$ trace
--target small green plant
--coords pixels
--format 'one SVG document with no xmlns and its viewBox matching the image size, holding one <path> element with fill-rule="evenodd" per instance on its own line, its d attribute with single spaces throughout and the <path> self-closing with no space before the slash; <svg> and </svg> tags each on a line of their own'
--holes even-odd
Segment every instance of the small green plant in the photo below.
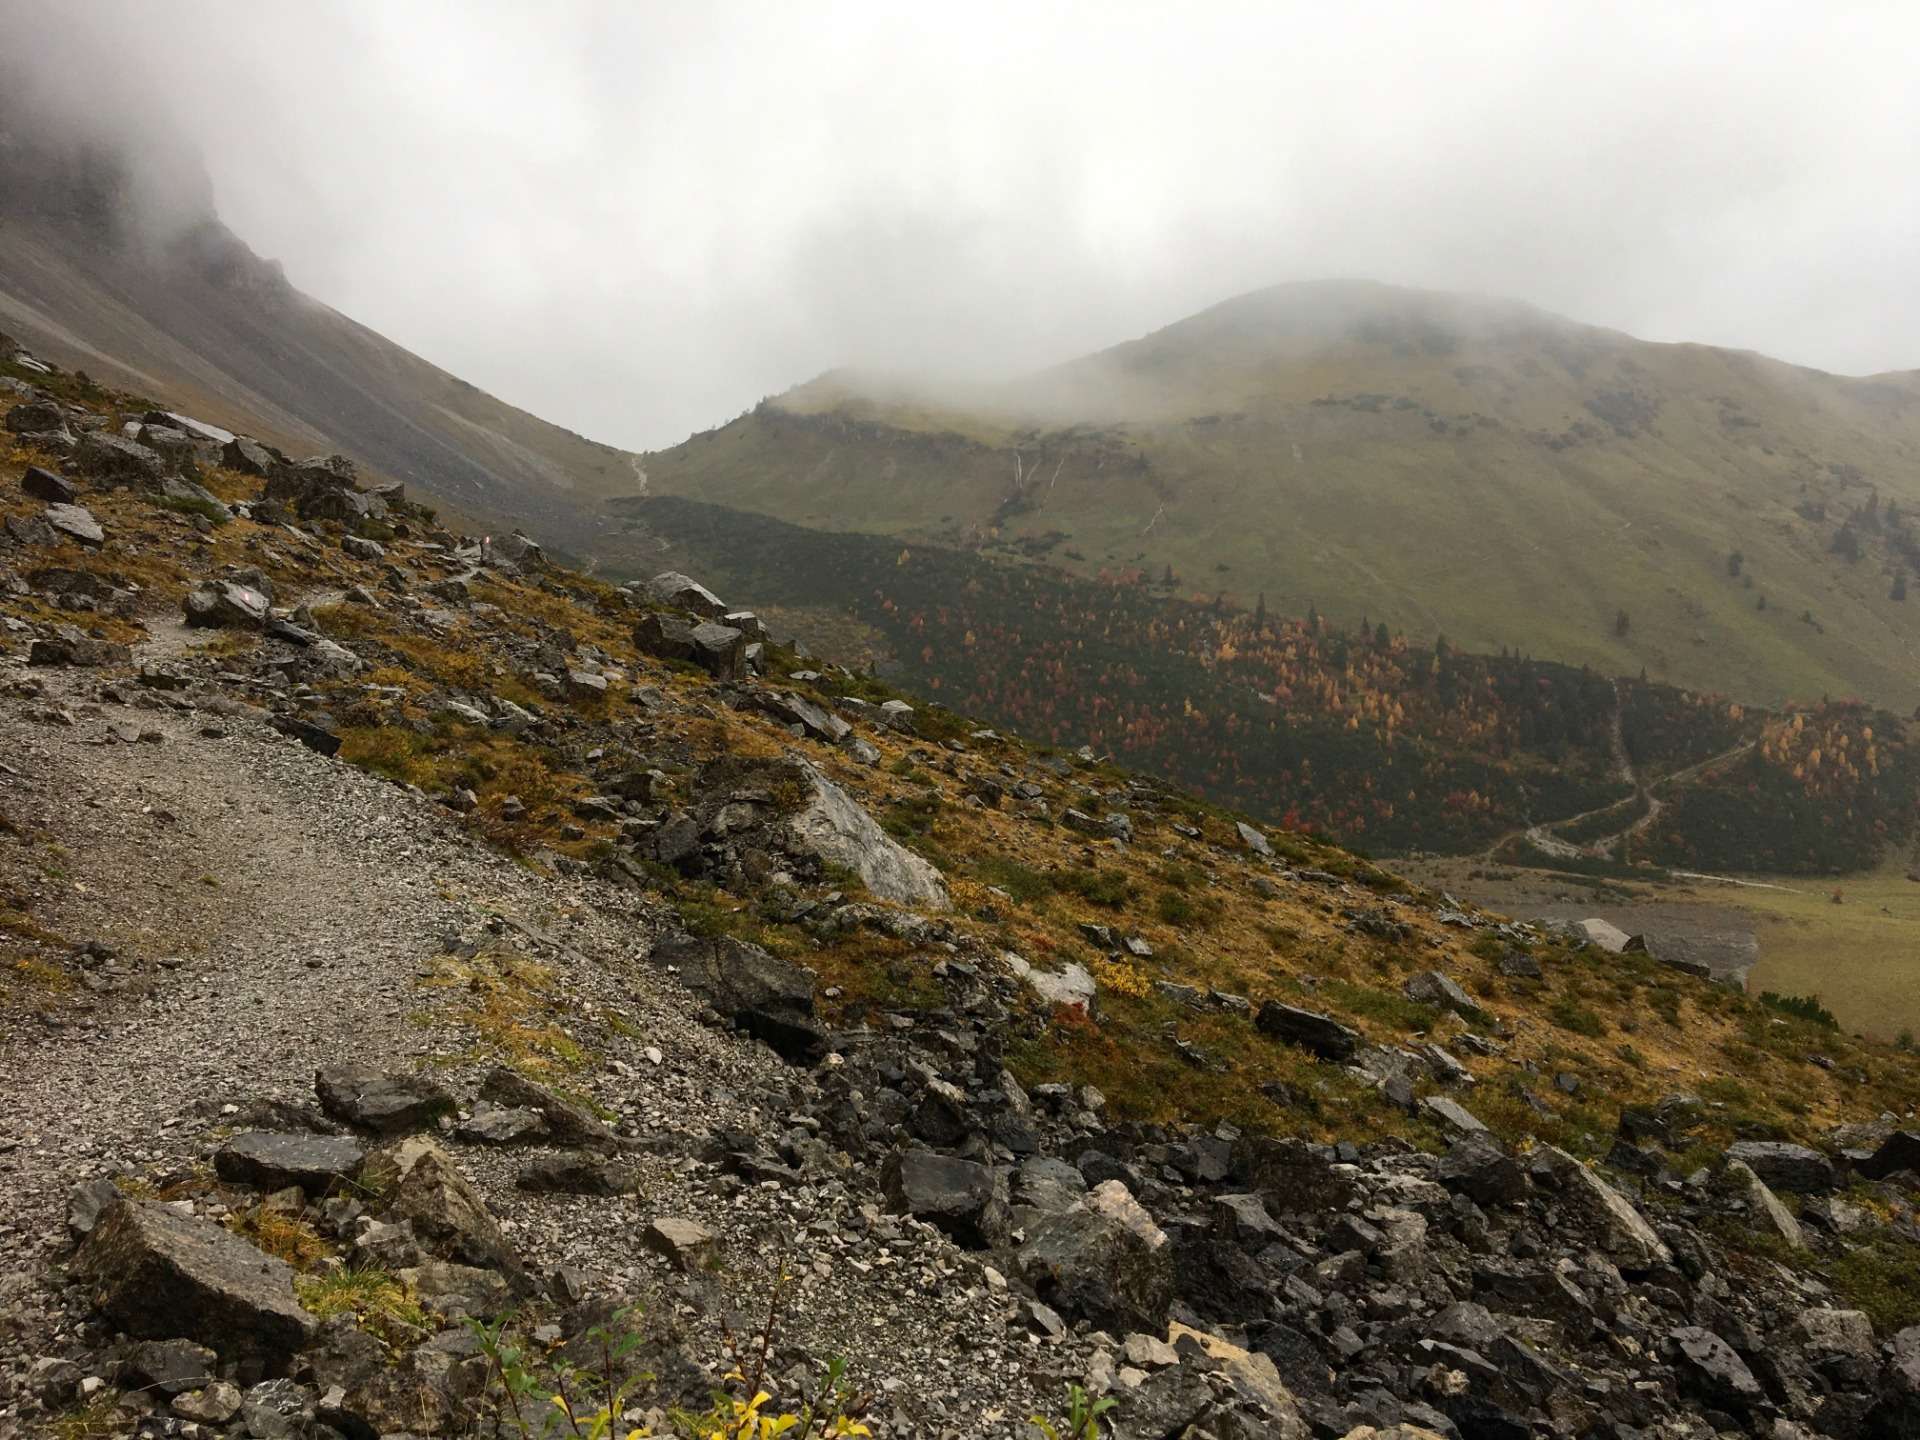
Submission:
<svg viewBox="0 0 1920 1440">
<path fill-rule="evenodd" d="M 1549 1017 L 1554 1024 L 1573 1033 L 1597 1039 L 1606 1033 L 1606 1023 L 1596 1012 L 1584 1006 L 1574 996 L 1568 995 L 1557 999 L 1549 1011 Z"/>
<path fill-rule="evenodd" d="M 232 518 L 226 506 L 216 501 L 187 496 L 167 496 L 159 500 L 159 508 L 178 513 L 201 516 L 217 527 L 227 525 Z"/>
<path fill-rule="evenodd" d="M 1098 1440 L 1100 1433 L 1099 1418 L 1118 1403 L 1110 1396 L 1093 1400 L 1079 1385 L 1068 1385 L 1068 1411 L 1064 1420 L 1057 1424 L 1041 1416 L 1033 1416 L 1031 1422 L 1047 1440 Z"/>
<path fill-rule="evenodd" d="M 490 1326 L 469 1320 L 490 1373 L 485 1397 L 493 1404 L 495 1432 L 533 1440 L 648 1440 L 664 1432 L 688 1440 L 844 1440 L 872 1434 L 859 1418 L 866 1402 L 848 1386 L 844 1361 L 831 1361 L 816 1391 L 795 1410 L 772 1410 L 772 1394 L 765 1388 L 780 1311 L 782 1284 L 776 1281 L 758 1345 L 744 1355 L 730 1331 L 724 1334 L 730 1366 L 708 1409 L 696 1414 L 674 1410 L 668 1432 L 623 1427 L 631 1407 L 655 1377 L 628 1364 L 645 1339 L 637 1329 L 638 1307 L 624 1308 L 580 1337 L 593 1362 L 585 1368 L 562 1360 L 542 1366 L 528 1354 L 509 1316 Z"/>
<path fill-rule="evenodd" d="M 1825 1029 L 1838 1030 L 1839 1024 L 1834 1014 L 1822 1005 L 1817 995 L 1783 995 L 1767 989 L 1759 997 L 1762 1004 L 1769 1008 L 1810 1022 Z"/>
</svg>

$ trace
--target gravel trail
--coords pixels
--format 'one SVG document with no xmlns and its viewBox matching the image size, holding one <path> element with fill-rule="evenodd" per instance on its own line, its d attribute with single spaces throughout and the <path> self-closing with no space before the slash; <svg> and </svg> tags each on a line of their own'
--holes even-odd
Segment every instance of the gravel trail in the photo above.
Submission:
<svg viewBox="0 0 1920 1440">
<path fill-rule="evenodd" d="M 84 1316 L 60 1282 L 66 1198 L 77 1181 L 104 1174 L 181 1175 L 218 1145 L 232 1111 L 264 1097 L 308 1102 L 316 1067 L 350 1061 L 401 1071 L 426 1063 L 466 1095 L 494 1058 L 460 1014 L 463 990 L 444 985 L 446 961 L 493 944 L 534 957 L 552 976 L 569 1027 L 591 1042 L 587 1064 L 567 1082 L 621 1119 L 626 1133 L 666 1138 L 634 1200 L 528 1196 L 514 1185 L 523 1156 L 462 1148 L 459 1155 L 536 1274 L 576 1265 L 680 1318 L 703 1357 L 718 1355 L 717 1326 L 762 1302 L 780 1272 L 790 1275 L 783 1328 L 810 1355 L 846 1354 L 887 1415 L 903 1399 L 918 1416 L 881 1432 L 1008 1435 L 1083 1362 L 1082 1346 L 1038 1352 L 976 1260 L 917 1222 L 876 1221 L 872 1177 L 827 1174 L 798 1190 L 743 1185 L 690 1157 L 721 1128 L 775 1137 L 820 1093 L 815 1079 L 702 1020 L 700 1003 L 644 957 L 661 920 L 644 900 L 588 877 L 544 877 L 477 843 L 437 804 L 311 751 L 214 691 L 159 699 L 119 675 L 0 666 L 0 816 L 26 839 L 0 839 L 1 874 L 45 931 L 116 952 L 84 974 L 85 988 L 0 1007 L 0 1438 L 7 1435 L 35 1357 L 71 1351 Z M 728 1255 L 729 1294 L 690 1292 L 636 1241 L 649 1214 L 692 1217 L 719 1235 Z M 180 661 L 199 637 L 159 625 L 136 660 Z M 110 677 L 122 701 L 101 697 Z"/>
</svg>

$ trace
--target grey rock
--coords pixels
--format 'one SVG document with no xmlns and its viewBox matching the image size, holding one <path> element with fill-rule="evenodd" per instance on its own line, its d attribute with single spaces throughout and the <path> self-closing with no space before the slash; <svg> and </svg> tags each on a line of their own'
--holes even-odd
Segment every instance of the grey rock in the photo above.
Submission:
<svg viewBox="0 0 1920 1440">
<path fill-rule="evenodd" d="M 216 628 L 261 628 L 266 622 L 270 601 L 268 596 L 250 586 L 230 581 L 213 580 L 202 583 L 189 593 L 184 601 L 185 621 L 189 627 Z"/>
<path fill-rule="evenodd" d="M 1419 1103 L 1422 1110 L 1435 1118 L 1451 1131 L 1463 1135 L 1480 1135 L 1488 1133 L 1485 1125 L 1469 1111 L 1451 1098 L 1440 1096 L 1428 1096 L 1422 1098 Z"/>
<path fill-rule="evenodd" d="M 217 1224 L 184 1215 L 159 1203 L 121 1199 L 106 1209 L 77 1252 L 73 1268 L 86 1282 L 95 1305 L 131 1336 L 183 1338 L 205 1343 L 226 1359 L 256 1359 L 273 1366 L 282 1364 L 310 1335 L 314 1320 L 295 1300 L 291 1270 Z"/>
<path fill-rule="evenodd" d="M 634 1193 L 639 1187 L 639 1175 L 635 1166 L 601 1156 L 575 1152 L 540 1157 L 531 1162 L 515 1180 L 519 1189 L 537 1193 L 559 1193 L 579 1195 L 617 1196 Z"/>
<path fill-rule="evenodd" d="M 800 761 L 801 768 L 812 787 L 812 797 L 786 822 L 794 843 L 827 863 L 841 865 L 856 872 L 876 898 L 938 912 L 952 906 L 943 877 L 930 863 L 896 843 L 848 793 L 830 781 L 811 762 Z"/>
<path fill-rule="evenodd" d="M 247 437 L 237 436 L 222 447 L 221 462 L 224 467 L 241 473 L 266 478 L 280 461 L 279 457 L 257 442 Z"/>
<path fill-rule="evenodd" d="M 547 1132 L 555 1144 L 576 1149 L 611 1150 L 617 1146 L 617 1139 L 607 1126 L 583 1107 L 565 1099 L 508 1067 L 496 1066 L 484 1077 L 479 1093 L 481 1098 L 503 1107 L 516 1107 L 537 1112 L 545 1121 Z"/>
<path fill-rule="evenodd" d="M 174 1413 L 187 1420 L 215 1426 L 224 1425 L 241 1411 L 243 1400 L 242 1392 L 232 1383 L 217 1380 L 206 1386 L 176 1397 L 171 1404 Z"/>
<path fill-rule="evenodd" d="M 218 1357 L 213 1349 L 187 1340 L 170 1339 L 143 1342 L 133 1347 L 125 1360 L 123 1381 L 154 1389 L 170 1397 L 198 1389 L 217 1377 Z"/>
<path fill-rule="evenodd" d="M 1920 1130 L 1900 1130 L 1888 1135 L 1871 1155 L 1856 1164 L 1857 1171 L 1868 1179 L 1879 1180 L 1904 1171 L 1920 1174 Z"/>
<path fill-rule="evenodd" d="M 234 1135 L 214 1156 L 215 1172 L 224 1180 L 271 1191 L 296 1186 L 315 1196 L 323 1195 L 338 1183 L 355 1176 L 366 1158 L 362 1145 L 348 1138 L 296 1133 L 254 1131 Z"/>
<path fill-rule="evenodd" d="M 664 572 L 647 582 L 648 591 L 659 601 L 707 618 L 724 617 L 727 607 L 711 591 L 688 576 L 679 572 Z"/>
<path fill-rule="evenodd" d="M 1107 1180 L 1096 1186 L 1083 1201 L 1034 1225 L 1014 1258 L 1020 1273 L 1047 1303 L 1112 1331 L 1163 1330 L 1174 1291 L 1173 1249 L 1165 1235 L 1119 1180 Z"/>
<path fill-rule="evenodd" d="M 1738 1160 L 1730 1160 L 1726 1168 L 1727 1181 L 1744 1202 L 1753 1223 L 1796 1249 L 1806 1249 L 1804 1234 L 1798 1221 L 1750 1166 Z"/>
<path fill-rule="evenodd" d="M 63 503 L 47 505 L 43 518 L 58 536 L 75 541 L 84 547 L 97 548 L 105 543 L 104 529 L 89 510 L 79 505 Z"/>
<path fill-rule="evenodd" d="M 69 1194 L 67 1209 L 67 1228 L 76 1239 L 89 1234 L 97 1223 L 103 1211 L 121 1198 L 121 1193 L 111 1180 L 100 1178 L 77 1184 Z"/>
<path fill-rule="evenodd" d="M 896 1151 L 889 1159 L 882 1174 L 882 1188 L 891 1210 L 929 1221 L 964 1245 L 987 1248 L 1005 1238 L 1008 1228 L 1008 1206 L 1000 1181 L 993 1171 L 980 1163 L 923 1150 Z"/>
<path fill-rule="evenodd" d="M 713 1233 L 694 1221 L 676 1217 L 655 1217 L 643 1230 L 641 1238 L 646 1248 L 666 1258 L 683 1272 L 692 1273 L 708 1268 L 718 1256 L 717 1240 Z"/>
<path fill-rule="evenodd" d="M 655 962 L 675 967 L 686 985 L 724 1015 L 794 1064 L 811 1064 L 825 1052 L 825 1037 L 814 1018 L 813 978 L 809 973 L 756 945 L 730 937 L 698 937 L 682 934 L 657 941 L 651 954 Z"/>
<path fill-rule="evenodd" d="M 24 435 L 61 431 L 67 428 L 66 414 L 58 403 L 50 399 L 33 399 L 13 406 L 6 412 L 4 423 L 8 433 Z"/>
<path fill-rule="evenodd" d="M 742 631 L 708 621 L 696 625 L 671 615 L 649 614 L 636 623 L 633 633 L 634 644 L 642 653 L 665 659 L 689 662 L 698 665 L 719 679 L 738 679 L 743 670 L 745 637 Z"/>
<path fill-rule="evenodd" d="M 1559 1188 L 1558 1199 L 1566 1219 L 1625 1269 L 1647 1269 L 1672 1263 L 1672 1254 L 1637 1208 L 1628 1199 L 1585 1164 L 1555 1147 L 1542 1146 L 1534 1159 L 1534 1170 L 1551 1178 Z"/>
<path fill-rule="evenodd" d="M 75 472 L 107 485 L 157 484 L 166 472 L 166 463 L 156 451 L 133 440 L 103 431 L 91 431 L 81 437 L 68 463 Z"/>
<path fill-rule="evenodd" d="M 1765 1393 L 1747 1365 L 1726 1341 L 1711 1331 L 1699 1326 L 1686 1326 L 1674 1330 L 1669 1337 L 1676 1356 L 1682 1390 L 1710 1404 L 1742 1414 L 1765 1400 Z"/>
<path fill-rule="evenodd" d="M 324 1112 L 338 1120 L 385 1136 L 433 1127 L 441 1117 L 453 1115 L 457 1107 L 453 1095 L 429 1077 L 410 1074 L 392 1074 L 357 1065 L 343 1065 L 317 1071 L 314 1086 Z"/>
<path fill-rule="evenodd" d="M 1451 978 L 1437 971 L 1430 970 L 1414 976 L 1407 981 L 1403 988 L 1407 997 L 1419 1003 L 1460 1014 L 1472 1014 L 1479 1008 L 1471 996 Z"/>
<path fill-rule="evenodd" d="M 1448 1189 L 1467 1196 L 1485 1209 L 1517 1204 L 1526 1198 L 1530 1188 L 1527 1176 L 1518 1163 L 1489 1135 L 1468 1135 L 1456 1141 L 1442 1158 L 1435 1172 L 1435 1178 Z"/>
<path fill-rule="evenodd" d="M 442 1147 L 423 1136 L 409 1136 L 374 1158 L 384 1178 L 390 1177 L 381 1199 L 385 1216 L 410 1223 L 416 1236 L 439 1258 L 518 1273 L 519 1263 L 483 1198 Z"/>
<path fill-rule="evenodd" d="M 456 1126 L 454 1132 L 455 1138 L 465 1143 L 503 1146 L 542 1143 L 551 1138 L 546 1118 L 539 1111 L 515 1106 L 504 1106 L 483 1103 L 477 1106 L 471 1116 Z"/>
<path fill-rule="evenodd" d="M 1772 1189 L 1801 1193 L 1817 1193 L 1831 1190 L 1837 1182 L 1835 1167 L 1826 1156 L 1805 1146 L 1783 1142 L 1761 1141 L 1739 1141 L 1728 1147 L 1728 1158 L 1746 1166 Z"/>
<path fill-rule="evenodd" d="M 72 503 L 77 497 L 79 492 L 77 487 L 59 475 L 38 466 L 28 466 L 22 477 L 21 488 L 26 495 L 51 503 L 59 504 Z"/>
<path fill-rule="evenodd" d="M 1357 1051 L 1360 1037 L 1357 1032 L 1324 1014 L 1269 1000 L 1262 1004 L 1255 1021 L 1258 1030 L 1276 1039 L 1308 1050 L 1323 1060 L 1340 1063 L 1350 1060 Z"/>
</svg>

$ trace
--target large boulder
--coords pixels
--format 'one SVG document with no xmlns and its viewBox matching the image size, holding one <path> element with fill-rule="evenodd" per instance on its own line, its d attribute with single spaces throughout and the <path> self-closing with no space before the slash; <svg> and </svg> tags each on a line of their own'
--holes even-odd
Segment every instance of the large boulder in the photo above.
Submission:
<svg viewBox="0 0 1920 1440">
<path fill-rule="evenodd" d="M 221 453 L 221 463 L 224 467 L 241 473 L 264 478 L 271 474 L 275 466 L 282 462 L 282 457 L 249 437 L 237 436 L 225 444 Z"/>
<path fill-rule="evenodd" d="M 377 1440 L 383 1436 L 450 1434 L 454 1427 L 454 1412 L 448 1388 L 438 1382 L 427 1349 L 392 1357 L 380 1341 L 354 1324 L 351 1315 L 329 1321 L 314 1344 L 301 1358 L 323 1398 L 315 1418 L 352 1440 Z"/>
<path fill-rule="evenodd" d="M 655 962 L 674 967 L 687 987 L 744 1030 L 763 1041 L 791 1063 L 811 1064 L 825 1052 L 825 1037 L 815 1021 L 813 976 L 808 972 L 754 944 L 726 936 L 704 937 L 682 934 L 657 941 L 651 954 Z"/>
<path fill-rule="evenodd" d="M 63 504 L 73 502 L 78 496 L 78 488 L 56 473 L 37 466 L 28 466 L 24 473 L 21 482 L 22 492 L 30 496 L 51 503 Z"/>
<path fill-rule="evenodd" d="M 128 485 L 156 485 L 167 471 L 167 464 L 157 452 L 133 440 L 104 431 L 92 431 L 82 436 L 68 463 L 74 471 L 107 486 Z"/>
<path fill-rule="evenodd" d="M 274 463 L 261 498 L 291 507 L 302 518 L 312 520 L 332 520 L 351 525 L 363 519 L 383 519 L 388 511 L 384 499 L 360 491 L 353 462 L 344 457 L 335 455 Z"/>
<path fill-rule="evenodd" d="M 1094 1187 L 1086 1199 L 1039 1221 L 1015 1255 L 1019 1271 L 1047 1303 L 1116 1333 L 1164 1331 L 1174 1291 L 1173 1245 L 1120 1180 L 1108 1180 Z"/>
<path fill-rule="evenodd" d="M 858 803 L 808 762 L 802 761 L 801 766 L 813 789 L 808 801 L 789 818 L 788 825 L 797 846 L 827 863 L 841 865 L 856 873 L 876 898 L 928 910 L 947 910 L 951 904 L 944 880 L 937 868 L 892 840 Z"/>
<path fill-rule="evenodd" d="M 792 692 L 756 691 L 743 703 L 772 716 L 783 724 L 797 727 L 808 736 L 830 743 L 838 743 L 851 733 L 851 726 L 829 710 Z"/>
<path fill-rule="evenodd" d="M 537 1113 L 543 1121 L 541 1138 L 566 1147 L 604 1151 L 618 1148 L 618 1139 L 606 1125 L 582 1107 L 561 1097 L 505 1066 L 495 1066 L 484 1078 L 479 1094 L 481 1099 L 503 1108 Z"/>
<path fill-rule="evenodd" d="M 1644 1270 L 1672 1263 L 1672 1253 L 1633 1203 L 1584 1163 L 1556 1147 L 1542 1146 L 1533 1161 L 1533 1170 L 1559 1188 L 1557 1198 L 1561 1223 L 1576 1231 L 1609 1256 L 1624 1270 Z"/>
<path fill-rule="evenodd" d="M 726 615 L 727 607 L 711 591 L 685 574 L 677 572 L 664 572 L 646 583 L 648 590 L 658 601 L 706 618 L 718 618 Z"/>
<path fill-rule="evenodd" d="M 46 507 L 43 517 L 59 538 L 71 540 L 87 548 L 98 548 L 105 543 L 105 532 L 92 513 L 84 507 L 75 504 L 55 503 Z"/>
<path fill-rule="evenodd" d="M 189 476 L 198 474 L 197 463 L 202 442 L 185 430 L 175 425 L 144 424 L 140 429 L 137 438 L 139 442 L 160 455 L 172 471 Z"/>
<path fill-rule="evenodd" d="M 95 639 L 75 631 L 70 627 L 62 627 L 61 632 L 53 636 L 33 639 L 29 647 L 28 664 L 34 666 L 61 666 L 96 667 L 128 664 L 131 660 L 131 648 L 125 644 Z"/>
<path fill-rule="evenodd" d="M 1360 1038 L 1357 1032 L 1324 1014 L 1268 1000 L 1261 1007 L 1256 1018 L 1256 1028 L 1277 1040 L 1306 1049 L 1322 1060 L 1339 1063 L 1351 1060 L 1358 1048 Z"/>
<path fill-rule="evenodd" d="M 1478 1008 L 1477 1002 L 1456 982 L 1441 972 L 1429 970 L 1414 976 L 1405 983 L 1403 990 L 1407 997 L 1415 1002 L 1465 1015 L 1475 1013 Z"/>
<path fill-rule="evenodd" d="M 105 1209 L 75 1255 L 75 1271 L 87 1281 L 96 1306 L 127 1334 L 141 1337 L 190 1339 L 212 1347 L 223 1359 L 255 1361 L 279 1369 L 309 1338 L 315 1321 L 294 1297 L 292 1269 L 222 1227 L 156 1202 L 121 1199 Z"/>
<path fill-rule="evenodd" d="M 1880 1180 L 1904 1171 L 1920 1174 L 1920 1130 L 1901 1130 L 1888 1135 L 1872 1154 L 1857 1162 L 1855 1168 L 1867 1179 Z"/>
<path fill-rule="evenodd" d="M 1745 1362 L 1722 1337 L 1700 1326 L 1685 1326 L 1671 1332 L 1670 1339 L 1682 1392 L 1707 1404 L 1739 1415 L 1765 1401 L 1765 1392 Z"/>
<path fill-rule="evenodd" d="M 491 543 L 491 558 L 496 564 L 508 566 L 523 571 L 536 571 L 549 567 L 543 546 L 517 529 Z"/>
<path fill-rule="evenodd" d="M 1007 1237 L 1009 1225 L 1009 1207 L 1003 1183 L 991 1168 L 973 1161 L 924 1150 L 894 1152 L 883 1171 L 882 1186 L 891 1210 L 930 1222 L 962 1244 L 975 1248 L 989 1248 Z"/>
<path fill-rule="evenodd" d="M 376 1133 L 390 1135 L 432 1127 L 441 1117 L 453 1114 L 457 1107 L 453 1095 L 429 1077 L 411 1074 L 391 1074 L 355 1064 L 325 1068 L 316 1073 L 315 1090 L 324 1111 L 334 1119 Z"/>
<path fill-rule="evenodd" d="M 1621 953 L 1627 950 L 1631 937 L 1624 930 L 1601 918 L 1595 917 L 1572 922 L 1569 928 L 1573 935 L 1602 950 L 1612 953 Z"/>
<path fill-rule="evenodd" d="M 1739 1141 L 1728 1147 L 1728 1159 L 1746 1166 L 1772 1189 L 1800 1193 L 1819 1193 L 1833 1189 L 1837 1179 L 1834 1165 L 1824 1154 L 1805 1146 L 1785 1142 L 1763 1141 Z"/>
<path fill-rule="evenodd" d="M 381 1214 L 390 1220 L 410 1222 L 414 1233 L 436 1257 L 479 1267 L 519 1273 L 521 1266 L 481 1195 L 440 1145 L 424 1136 L 409 1136 L 377 1155 L 372 1171 L 380 1197 Z"/>
<path fill-rule="evenodd" d="M 737 679 L 744 670 L 746 637 L 743 631 L 709 621 L 694 624 L 675 616 L 655 613 L 643 616 L 633 630 L 634 645 L 643 653 L 657 658 L 694 663 L 720 679 Z"/>
<path fill-rule="evenodd" d="M 232 1136 L 214 1155 L 215 1172 L 224 1180 L 272 1191 L 296 1186 L 314 1195 L 322 1194 L 357 1174 L 366 1157 L 362 1145 L 349 1138 L 293 1132 L 251 1131 Z"/>
<path fill-rule="evenodd" d="M 184 620 L 189 627 L 258 629 L 265 625 L 270 604 L 267 596 L 253 587 L 233 581 L 210 580 L 202 583 L 187 595 L 184 602 Z"/>
<path fill-rule="evenodd" d="M 63 431 L 67 429 L 66 414 L 58 403 L 50 399 L 33 399 L 10 407 L 5 417 L 5 428 L 10 433 L 24 435 Z"/>
<path fill-rule="evenodd" d="M 1798 1221 L 1750 1166 L 1739 1160 L 1729 1160 L 1723 1182 L 1726 1190 L 1745 1207 L 1747 1224 L 1764 1234 L 1771 1234 L 1795 1249 L 1805 1248 L 1804 1234 Z"/>
<path fill-rule="evenodd" d="M 530 1192 L 602 1196 L 609 1197 L 631 1194 L 639 1189 L 640 1177 L 637 1168 L 626 1162 L 587 1152 L 563 1152 L 538 1157 L 529 1163 L 516 1178 L 517 1187 Z"/>
</svg>

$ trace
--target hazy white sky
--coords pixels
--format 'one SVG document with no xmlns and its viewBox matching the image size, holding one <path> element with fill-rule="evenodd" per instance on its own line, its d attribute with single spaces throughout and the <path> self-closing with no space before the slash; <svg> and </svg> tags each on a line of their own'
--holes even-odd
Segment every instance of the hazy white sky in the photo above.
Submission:
<svg viewBox="0 0 1920 1440">
<path fill-rule="evenodd" d="M 51 38 L 44 64 L 68 67 L 90 104 L 157 93 L 203 152 L 224 218 L 304 289 L 502 397 L 614 444 L 660 447 L 838 363 L 970 371 L 1026 368 L 1129 338 L 1231 294 L 1276 281 L 1342 275 L 1506 294 L 1653 338 L 1709 340 L 1848 372 L 1920 366 L 1920 10 L 1909 4 L 1622 3 L 1274 4 L 673 4 L 387 0 L 0 0 L 0 35 Z"/>
</svg>

